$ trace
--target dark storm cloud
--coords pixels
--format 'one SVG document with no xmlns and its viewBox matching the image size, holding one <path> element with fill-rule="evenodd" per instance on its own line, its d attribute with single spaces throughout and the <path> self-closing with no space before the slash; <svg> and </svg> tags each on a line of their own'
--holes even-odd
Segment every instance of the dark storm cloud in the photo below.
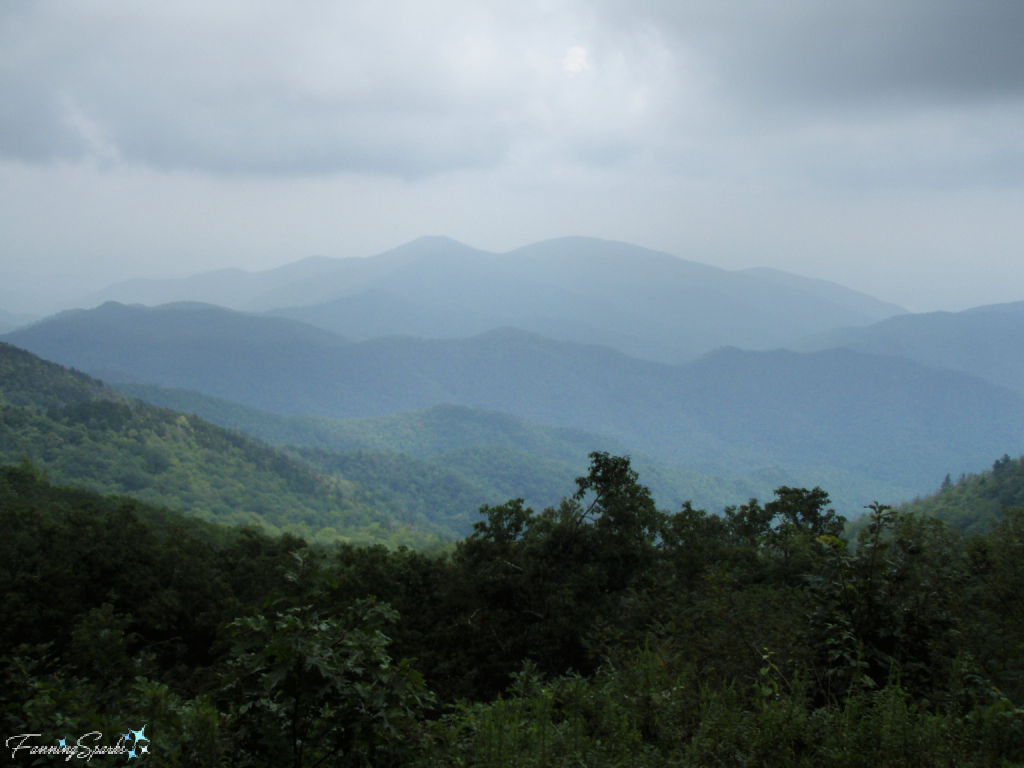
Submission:
<svg viewBox="0 0 1024 768">
<path fill-rule="evenodd" d="M 729 0 L 713 3 L 640 2 L 628 10 L 615 3 L 604 4 L 609 13 L 623 21 L 642 19 L 653 23 L 679 42 L 693 46 L 710 58 L 721 88 L 754 100 L 800 101 L 815 104 L 843 102 L 877 103 L 905 97 L 914 101 L 972 102 L 982 99 L 1020 98 L 1024 93 L 1024 3 L 1013 0 L 917 0 L 848 2 L 795 0 L 776 2 Z"/>
<path fill-rule="evenodd" d="M 1016 168 L 1015 115 L 991 112 L 999 103 L 1018 110 L 1024 93 L 1024 3 L 1015 0 L 864 2 L 531 2 L 402 1 L 369 3 L 109 2 L 6 4 L 0 21 L 0 157 L 36 163 L 58 160 L 263 174 L 313 174 L 352 171 L 415 177 L 456 169 L 573 163 L 596 167 L 641 163 L 707 174 L 746 154 L 742 167 L 775 163 L 844 177 L 831 159 L 839 153 L 862 170 L 905 156 L 910 145 L 918 152 L 905 173 L 940 159 L 940 175 L 955 177 L 973 167 Z M 915 110 L 985 145 L 965 159 L 943 136 L 916 135 Z M 842 120 L 839 130 L 814 123 L 824 119 Z"/>
</svg>

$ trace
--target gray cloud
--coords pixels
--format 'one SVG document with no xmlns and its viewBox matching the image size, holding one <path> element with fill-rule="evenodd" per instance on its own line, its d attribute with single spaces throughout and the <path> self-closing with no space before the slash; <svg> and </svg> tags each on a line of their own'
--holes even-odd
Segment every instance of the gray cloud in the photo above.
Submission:
<svg viewBox="0 0 1024 768">
<path fill-rule="evenodd" d="M 567 84 L 588 74 L 563 71 L 566 43 L 550 43 L 535 19 L 524 19 L 512 9 L 481 19 L 469 3 L 303 4 L 297 12 L 290 5 L 220 4 L 211 12 L 206 4 L 150 5 L 111 3 L 39 4 L 3 17 L 0 97 L 9 107 L 0 118 L 0 151 L 6 156 L 35 162 L 91 156 L 100 160 L 225 171 L 318 173 L 342 170 L 373 171 L 411 176 L 450 169 L 494 164 L 517 145 L 552 139 L 574 121 L 561 110 L 577 108 L 578 127 L 603 116 L 592 94 L 567 93 Z"/>
<path fill-rule="evenodd" d="M 983 123 L 996 101 L 1019 105 L 1024 88 L 1024 51 L 1016 32 L 1024 26 L 1024 4 L 1016 2 L 870 2 L 574 3 L 381 2 L 377 3 L 144 3 L 113 1 L 8 5 L 0 19 L 0 157 L 38 163 L 83 160 L 236 173 L 311 174 L 356 171 L 408 177 L 504 164 L 543 168 L 559 162 L 596 166 L 647 163 L 685 173 L 772 170 L 781 164 L 796 173 L 788 148 L 797 142 L 821 152 L 827 174 L 831 155 L 858 156 L 860 142 L 876 157 L 905 155 L 907 111 L 947 110 L 939 119 L 971 123 L 974 108 Z M 987 136 L 988 155 L 1012 152 L 1017 139 L 997 133 Z M 934 154 L 947 157 L 947 175 L 963 173 L 963 158 L 950 163 L 940 137 L 931 137 Z M 758 147 L 756 161 L 732 162 L 750 146 Z M 846 131 L 819 124 L 839 118 Z"/>
<path fill-rule="evenodd" d="M 921 310 L 1021 299 L 1024 232 L 1024 45 L 1024 3 L 1014 0 L 843 0 L 379 0 L 272 2 L 261 0 L 44 0 L 0 4 L 0 271 L 126 276 L 183 274 L 223 266 L 268 267 L 315 253 L 368 256 L 424 234 L 445 234 L 486 249 L 504 250 L 549 237 L 576 233 L 625 240 L 726 267 L 766 265 L 835 280 Z"/>
<path fill-rule="evenodd" d="M 843 2 L 839 0 L 789 0 L 783 3 L 760 0 L 727 0 L 706 4 L 639 0 L 627 14 L 614 2 L 604 6 L 624 23 L 638 16 L 710 58 L 722 89 L 745 101 L 792 106 L 794 102 L 821 107 L 840 104 L 879 107 L 889 104 L 958 103 L 1020 98 L 1024 93 L 1024 47 L 1020 43 L 1020 31 L 1024 26 L 1024 4 L 1012 0 L 922 0 Z"/>
</svg>

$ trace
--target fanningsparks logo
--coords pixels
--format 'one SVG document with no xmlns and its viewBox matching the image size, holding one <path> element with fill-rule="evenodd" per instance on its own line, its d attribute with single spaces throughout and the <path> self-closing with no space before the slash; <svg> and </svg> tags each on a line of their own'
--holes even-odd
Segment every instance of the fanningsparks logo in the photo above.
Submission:
<svg viewBox="0 0 1024 768">
<path fill-rule="evenodd" d="M 83 735 L 74 743 L 69 743 L 67 738 L 58 739 L 57 745 L 46 745 L 30 744 L 30 740 L 42 735 L 30 733 L 8 737 L 6 741 L 7 748 L 12 750 L 12 758 L 17 758 L 20 750 L 26 750 L 26 755 L 49 756 L 62 756 L 67 761 L 73 758 L 83 759 L 87 761 L 98 755 L 126 755 L 128 760 L 141 757 L 149 752 L 150 739 L 145 736 L 145 725 L 139 730 L 121 734 L 116 744 L 109 746 L 101 745 L 102 732 L 94 731 Z"/>
</svg>

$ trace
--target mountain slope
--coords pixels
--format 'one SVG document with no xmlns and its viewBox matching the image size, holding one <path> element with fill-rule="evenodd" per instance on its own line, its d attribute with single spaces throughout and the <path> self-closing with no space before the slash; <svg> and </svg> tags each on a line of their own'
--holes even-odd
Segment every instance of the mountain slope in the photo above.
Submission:
<svg viewBox="0 0 1024 768">
<path fill-rule="evenodd" d="M 42 356 L 113 381 L 138 377 L 161 381 L 166 372 L 173 371 L 181 381 L 198 382 L 197 390 L 214 391 L 248 379 L 256 381 L 253 391 L 260 391 L 258 380 L 267 369 L 276 369 L 276 382 L 286 386 L 291 372 L 313 368 L 324 355 L 347 345 L 345 340 L 334 334 L 292 320 L 254 316 L 197 303 L 174 304 L 152 309 L 109 303 L 95 309 L 66 311 L 8 335 L 13 344 L 31 350 L 31 346 L 17 340 L 44 339 Z M 97 339 L 108 339 L 107 343 L 95 344 Z"/>
<path fill-rule="evenodd" d="M 560 238 L 497 254 L 474 249 L 447 238 L 430 236 L 367 259 L 308 260 L 258 274 L 227 270 L 175 281 L 134 281 L 86 298 L 92 305 L 102 300 L 156 304 L 187 299 L 205 301 L 247 311 L 261 311 L 310 323 L 355 340 L 398 334 L 434 338 L 463 338 L 501 327 L 514 327 L 560 340 L 606 344 L 639 358 L 678 363 L 724 345 L 767 350 L 822 329 L 868 324 L 904 310 L 834 284 L 771 270 L 746 270 L 731 272 L 625 243 L 578 237 Z"/>
<path fill-rule="evenodd" d="M 613 437 L 570 428 L 545 426 L 502 413 L 444 404 L 423 410 L 365 419 L 342 420 L 312 416 L 289 416 L 263 411 L 196 392 L 135 383 L 123 383 L 114 386 L 120 391 L 158 406 L 196 414 L 212 423 L 247 432 L 273 444 L 292 444 L 339 453 L 359 451 L 401 453 L 421 459 L 481 446 L 498 446 L 555 460 L 586 465 L 587 453 L 598 450 L 624 454 L 629 448 Z"/>
<path fill-rule="evenodd" d="M 979 474 L 961 475 L 955 483 L 948 476 L 939 491 L 925 498 L 917 500 L 904 508 L 909 511 L 939 518 L 956 528 L 967 533 L 985 533 L 992 529 L 1002 517 L 1005 509 L 1013 507 L 1024 507 L 1024 456 L 1013 460 L 1005 454 L 1002 459 L 996 460 L 990 469 Z"/>
<path fill-rule="evenodd" d="M 795 350 L 810 351 L 840 347 L 871 353 L 894 355 L 929 365 L 967 372 L 1024 393 L 1024 302 L 1014 303 L 979 307 L 957 313 L 937 312 L 892 317 L 867 327 L 839 329 L 812 337 L 792 345 Z"/>
<path fill-rule="evenodd" d="M 907 311 L 893 304 L 882 301 L 839 284 L 819 279 L 810 278 L 767 267 L 754 267 L 738 270 L 739 274 L 755 277 L 761 280 L 798 289 L 829 300 L 863 316 L 880 320 L 890 316 L 903 314 Z"/>
<path fill-rule="evenodd" d="M 319 278 L 334 271 L 338 260 L 320 256 L 314 256 L 273 269 L 257 272 L 250 272 L 239 269 L 225 269 L 202 273 L 184 278 L 164 279 L 149 279 L 137 278 L 117 283 L 82 297 L 82 306 L 95 306 L 111 301 L 122 303 L 139 303 L 151 306 L 181 302 L 199 302 L 240 309 L 267 291 L 296 282 Z"/>
<path fill-rule="evenodd" d="M 7 344 L 0 344 L 0 463 L 14 463 L 26 458 L 45 469 L 54 481 L 105 493 L 126 494 L 150 503 L 171 506 L 210 521 L 225 523 L 257 523 L 271 530 L 290 531 L 313 538 L 420 543 L 431 541 L 429 520 L 408 518 L 397 522 L 417 526 L 421 532 L 392 533 L 394 518 L 360 499 L 366 493 L 356 485 L 323 478 L 271 448 L 197 418 L 130 400 L 82 374 L 60 367 Z"/>
<path fill-rule="evenodd" d="M 559 238 L 501 254 L 488 254 L 455 247 L 449 252 L 434 251 L 373 281 L 336 281 L 334 290 L 340 295 L 328 303 L 277 309 L 272 314 L 303 320 L 355 338 L 370 338 L 395 333 L 445 338 L 470 336 L 496 327 L 514 327 L 561 340 L 606 344 L 640 358 L 669 362 L 686 360 L 724 344 L 765 350 L 820 328 L 848 324 L 865 324 L 903 310 L 831 284 L 770 271 L 730 272 L 624 243 L 585 238 Z M 364 308 L 377 302 L 389 309 L 385 312 L 366 312 Z M 261 300 L 280 304 L 281 296 L 268 295 Z"/>
<path fill-rule="evenodd" d="M 706 474 L 743 476 L 766 467 L 846 473 L 847 477 L 926 491 L 948 471 L 972 471 L 987 465 L 991 456 L 1024 449 L 1024 397 L 965 374 L 935 369 L 896 358 L 837 349 L 817 353 L 720 351 L 679 367 L 632 359 L 608 348 L 552 341 L 519 331 L 502 330 L 465 340 L 380 339 L 369 342 L 324 344 L 295 335 L 279 354 L 259 345 L 259 331 L 245 342 L 204 351 L 172 338 L 175 319 L 190 307 L 151 309 L 110 305 L 95 311 L 103 319 L 56 318 L 4 337 L 43 355 L 83 369 L 99 361 L 153 383 L 190 389 L 277 413 L 304 413 L 339 418 L 363 418 L 425 409 L 444 403 L 507 413 L 529 421 L 611 435 L 639 452 Z M 167 341 L 147 339 L 147 315 L 158 316 Z M 248 322 L 262 319 L 238 314 L 239 328 Z"/>
<path fill-rule="evenodd" d="M 587 472 L 589 452 L 600 450 L 621 454 L 630 452 L 617 440 L 576 430 L 532 424 L 507 415 L 442 404 L 425 411 L 369 419 L 341 421 L 319 417 L 278 415 L 180 389 L 127 383 L 117 386 L 123 392 L 156 405 L 197 414 L 211 422 L 242 431 L 287 448 L 289 453 L 324 475 L 337 476 L 358 484 L 376 507 L 394 511 L 396 517 L 417 519 L 422 515 L 458 535 L 470 534 L 481 504 L 495 505 L 519 496 L 536 509 L 556 505 L 562 497 L 573 492 L 575 478 Z M 731 497 L 712 501 L 734 502 Z"/>
<path fill-rule="evenodd" d="M 279 306 L 317 303 L 338 297 L 337 285 L 366 285 L 408 263 L 436 252 L 448 252 L 454 249 L 482 253 L 447 238 L 432 238 L 426 237 L 369 259 L 357 258 L 338 259 L 320 256 L 307 258 L 269 270 L 250 272 L 239 269 L 223 269 L 175 279 L 133 279 L 114 284 L 81 297 L 81 306 L 92 307 L 111 301 L 119 303 L 139 303 L 151 306 L 182 302 L 202 302 L 239 310 L 260 311 Z"/>
<path fill-rule="evenodd" d="M 381 502 L 405 510 L 428 506 L 453 525 L 474 522 L 479 505 L 500 503 L 513 496 L 524 496 L 535 509 L 554 504 L 574 489 L 574 478 L 586 473 L 592 450 L 632 456 L 634 466 L 662 509 L 677 510 L 685 500 L 709 511 L 747 502 L 751 497 L 769 498 L 777 486 L 827 487 L 838 510 L 851 519 L 861 513 L 864 505 L 875 499 L 897 501 L 918 495 L 922 490 L 900 481 L 878 481 L 850 469 L 804 467 L 790 471 L 769 467 L 743 473 L 707 474 L 640 452 L 612 436 L 531 423 L 506 414 L 449 405 L 369 419 L 343 420 L 274 414 L 185 390 L 127 383 L 118 385 L 121 391 L 160 406 L 196 414 L 213 423 L 247 432 L 275 444 L 299 447 L 297 455 L 321 472 L 341 472 L 343 477 L 373 491 Z"/>
</svg>

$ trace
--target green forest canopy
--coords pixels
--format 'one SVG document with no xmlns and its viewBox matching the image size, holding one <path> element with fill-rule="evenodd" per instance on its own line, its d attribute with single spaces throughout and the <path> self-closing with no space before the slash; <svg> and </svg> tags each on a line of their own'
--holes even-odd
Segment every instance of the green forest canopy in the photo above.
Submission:
<svg viewBox="0 0 1024 768">
<path fill-rule="evenodd" d="M 906 506 L 905 510 L 917 514 L 939 518 L 952 527 L 966 533 L 983 533 L 991 530 L 998 525 L 1006 509 L 1024 506 L 1024 456 L 1013 460 L 1008 454 L 994 462 L 991 470 L 976 474 L 963 474 L 955 481 L 948 475 L 937 492 Z"/>
<path fill-rule="evenodd" d="M 484 509 L 472 536 L 444 555 L 336 544 L 312 546 L 293 536 L 270 538 L 257 529 L 226 530 L 136 502 L 53 486 L 29 464 L 0 469 L 0 594 L 6 613 L 0 632 L 0 715 L 7 733 L 37 733 L 45 745 L 92 730 L 114 735 L 144 724 L 152 758 L 164 765 L 437 766 L 559 765 L 978 766 L 1019 764 L 1024 758 L 1024 510 L 1008 508 L 992 533 L 965 537 L 936 519 L 875 505 L 854 551 L 841 537 L 844 521 L 831 510 L 823 490 L 780 487 L 772 501 L 727 508 L 721 517 L 688 507 L 673 515 L 658 511 L 627 459 L 596 453 L 574 496 L 538 514 L 517 500 Z"/>
<path fill-rule="evenodd" d="M 256 523 L 271 532 L 290 531 L 312 539 L 434 546 L 448 537 L 423 516 L 402 517 L 402 509 L 376 507 L 365 489 L 342 479 L 323 477 L 271 447 L 189 415 L 155 407 L 125 397 L 84 374 L 48 362 L 15 347 L 0 343 L 0 461 L 17 462 L 26 457 L 47 471 L 52 480 L 104 492 L 130 495 L 144 501 L 180 509 L 207 520 L 233 524 Z"/>
</svg>

